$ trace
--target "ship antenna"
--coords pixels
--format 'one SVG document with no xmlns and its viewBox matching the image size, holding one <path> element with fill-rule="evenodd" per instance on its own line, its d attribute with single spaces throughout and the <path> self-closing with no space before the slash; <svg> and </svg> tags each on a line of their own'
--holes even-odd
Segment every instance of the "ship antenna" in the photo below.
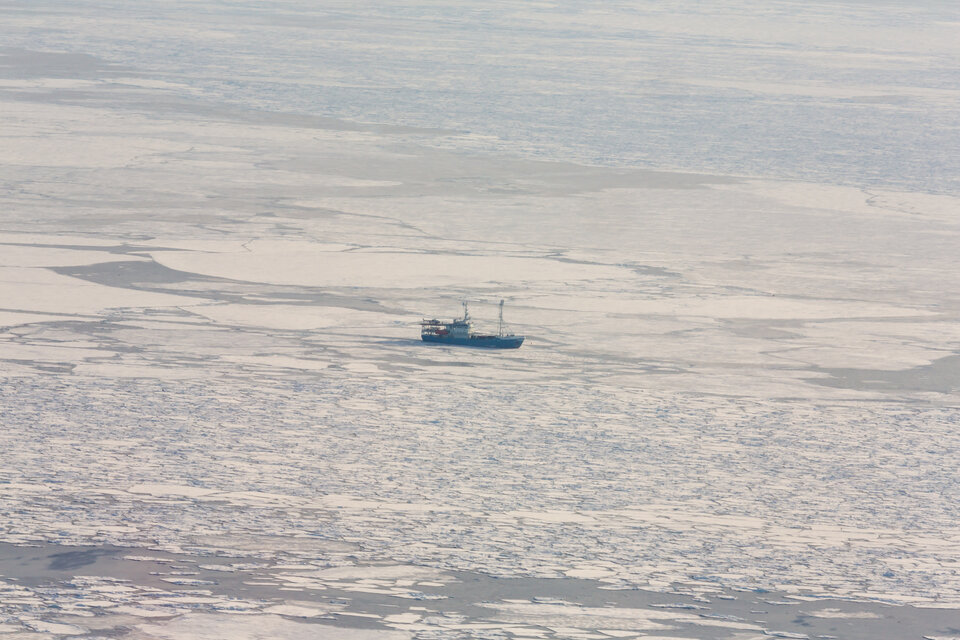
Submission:
<svg viewBox="0 0 960 640">
<path fill-rule="evenodd" d="M 503 337 L 503 309 L 504 301 L 505 300 L 501 299 L 499 305 L 499 337 Z"/>
</svg>

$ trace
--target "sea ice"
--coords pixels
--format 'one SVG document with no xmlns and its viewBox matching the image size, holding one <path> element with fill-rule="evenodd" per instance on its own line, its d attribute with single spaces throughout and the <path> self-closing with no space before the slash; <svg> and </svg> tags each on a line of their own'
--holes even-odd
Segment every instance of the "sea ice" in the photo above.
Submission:
<svg viewBox="0 0 960 640">
<path fill-rule="evenodd" d="M 238 616 L 226 614 L 201 614 L 185 615 L 168 623 L 158 624 L 141 624 L 137 630 L 146 638 L 155 638 L 167 640 L 221 640 L 226 637 L 235 640 L 270 640 L 275 639 L 296 640 L 409 640 L 412 636 L 402 631 L 386 630 L 355 629 L 294 622 L 277 615 L 252 615 Z"/>
<path fill-rule="evenodd" d="M 91 597 L 75 603 L 104 625 L 108 614 L 154 638 L 269 637 L 403 638 L 434 633 L 428 614 L 398 630 L 362 630 L 286 619 L 315 607 L 280 598 L 265 606 L 225 594 L 244 587 L 304 599 L 315 593 L 389 602 L 370 625 L 417 599 L 429 607 L 466 572 L 576 584 L 599 579 L 608 594 L 641 587 L 670 592 L 668 604 L 788 610 L 791 597 L 827 596 L 911 603 L 930 617 L 960 607 L 958 457 L 960 366 L 957 114 L 955 9 L 942 3 L 780 3 L 762 9 L 743 3 L 622 3 L 591 11 L 573 3 L 453 4 L 280 2 L 269 13 L 241 3 L 147 2 L 116 8 L 51 0 L 28 10 L 1 8 L 0 107 L 4 114 L 0 220 L 0 441 L 7 463 L 0 468 L 0 540 L 21 544 L 135 549 L 150 586 L 73 577 L 68 588 Z M 698 617 L 682 610 L 584 607 L 543 600 L 482 607 L 502 621 L 456 620 L 462 634 L 546 636 L 548 624 L 568 635 L 606 637 L 711 623 L 719 634 L 751 621 Z M 454 315 L 468 298 L 479 328 L 496 327 L 496 301 L 508 299 L 507 320 L 528 339 L 517 352 L 497 353 L 421 344 L 417 320 Z M 4 603 L 53 634 L 74 628 L 59 619 L 74 596 L 11 586 Z M 777 589 L 772 604 L 745 600 L 757 588 Z M 144 612 L 168 610 L 177 620 L 146 622 Z M 195 563 L 164 561 L 162 554 L 194 554 Z M 858 609 L 854 625 L 876 621 Z M 746 588 L 736 601 L 721 590 Z"/>
</svg>

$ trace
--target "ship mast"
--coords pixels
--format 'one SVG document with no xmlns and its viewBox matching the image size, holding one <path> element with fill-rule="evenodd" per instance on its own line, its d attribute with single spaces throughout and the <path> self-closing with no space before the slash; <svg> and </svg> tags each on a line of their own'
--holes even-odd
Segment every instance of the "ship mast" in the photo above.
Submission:
<svg viewBox="0 0 960 640">
<path fill-rule="evenodd" d="M 503 309 L 504 301 L 505 300 L 501 299 L 499 305 L 499 328 L 498 333 L 499 337 L 503 337 Z"/>
<path fill-rule="evenodd" d="M 462 304 L 464 312 L 463 319 L 464 322 L 467 322 L 469 318 L 468 313 L 468 303 L 465 299 Z"/>
</svg>

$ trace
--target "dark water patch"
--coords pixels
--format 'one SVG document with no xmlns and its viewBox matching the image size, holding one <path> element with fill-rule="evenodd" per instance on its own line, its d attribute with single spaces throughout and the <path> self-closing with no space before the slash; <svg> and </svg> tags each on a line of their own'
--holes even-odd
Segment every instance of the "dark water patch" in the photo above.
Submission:
<svg viewBox="0 0 960 640">
<path fill-rule="evenodd" d="M 113 287 L 134 288 L 133 285 L 168 284 L 177 284 L 192 281 L 204 282 L 215 281 L 219 279 L 177 270 L 166 267 L 153 261 L 120 261 L 78 266 L 52 267 L 51 270 L 59 274 Z"/>
<path fill-rule="evenodd" d="M 297 576 L 308 577 L 331 561 L 338 565 L 355 562 L 348 545 L 317 539 L 315 550 L 278 551 L 274 560 L 212 553 L 176 553 L 109 546 L 71 547 L 49 544 L 22 546 L 0 543 L 0 574 L 24 587 L 39 587 L 43 593 L 55 593 L 58 588 L 84 590 L 84 575 L 127 585 L 123 598 L 129 600 L 131 591 L 146 590 L 137 597 L 147 606 L 154 596 L 194 595 L 198 586 L 211 594 L 260 603 L 264 607 L 290 600 L 332 612 L 308 622 L 341 628 L 383 628 L 382 616 L 408 612 L 459 619 L 468 624 L 501 623 L 508 626 L 548 630 L 558 617 L 573 616 L 589 628 L 616 628 L 618 619 L 629 625 L 635 616 L 628 610 L 641 611 L 640 618 L 669 625 L 669 637 L 706 640 L 728 639 L 746 631 L 776 637 L 834 637 L 849 640 L 879 640 L 955 634 L 958 609 L 922 608 L 880 602 L 785 594 L 758 588 L 692 588 L 693 582 L 658 591 L 629 588 L 614 589 L 595 580 L 572 578 L 505 578 L 464 571 L 445 571 L 430 585 L 411 586 L 403 598 L 386 591 L 372 592 L 362 575 L 375 576 L 378 566 L 396 567 L 396 562 L 353 565 L 360 569 L 355 579 L 344 573 L 325 586 L 298 586 Z M 200 614 L 204 607 L 193 607 Z"/>
<path fill-rule="evenodd" d="M 92 55 L 84 53 L 39 51 L 17 48 L 2 48 L 0 52 L 0 77 L 15 78 L 32 78 L 39 77 L 50 78 L 87 79 L 113 75 L 130 75 L 130 70 Z"/>
<path fill-rule="evenodd" d="M 71 374 L 76 367 L 74 363 L 43 362 L 39 361 L 22 359 L 4 358 L 1 361 L 33 368 L 39 372 L 57 374 Z"/>
<path fill-rule="evenodd" d="M 682 275 L 678 272 L 661 267 L 657 267 L 646 265 L 630 265 L 629 268 L 639 275 L 667 278 L 675 280 L 682 278 Z"/>
<path fill-rule="evenodd" d="M 902 370 L 889 370 L 842 368 L 814 368 L 814 371 L 826 373 L 831 378 L 807 378 L 807 382 L 823 386 L 864 391 L 897 392 L 922 392 L 951 393 L 960 391 L 960 355 L 953 355 L 938 359 L 929 364 Z"/>
<path fill-rule="evenodd" d="M 353 297 L 330 292 L 312 287 L 251 282 L 198 274 L 169 268 L 154 261 L 133 260 L 51 268 L 55 273 L 107 286 L 198 298 L 214 301 L 253 305 L 292 305 L 337 307 L 391 314 L 405 314 L 404 310 L 386 307 L 377 300 L 369 297 Z"/>
<path fill-rule="evenodd" d="M 54 571 L 64 571 L 76 569 L 94 564 L 101 556 L 110 555 L 114 553 L 111 549 L 95 548 L 93 549 L 74 551 L 66 551 L 51 555 L 48 568 Z"/>
</svg>

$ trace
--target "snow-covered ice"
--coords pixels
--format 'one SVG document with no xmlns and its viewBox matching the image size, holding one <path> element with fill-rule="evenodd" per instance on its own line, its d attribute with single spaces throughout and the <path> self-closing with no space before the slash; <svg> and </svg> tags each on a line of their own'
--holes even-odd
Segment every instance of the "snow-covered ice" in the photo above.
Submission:
<svg viewBox="0 0 960 640">
<path fill-rule="evenodd" d="M 805 623 L 836 637 L 874 637 L 885 614 L 930 637 L 952 637 L 948 618 L 960 610 L 960 247 L 956 8 L 934 3 L 653 3 L 322 3 L 142 2 L 50 2 L 0 11 L 0 451 L 0 542 L 15 546 L 4 561 L 34 576 L 0 573 L 0 636 L 92 637 L 121 629 L 143 638 L 249 637 L 428 638 L 802 637 Z M 467 298 L 476 322 L 491 329 L 501 297 L 512 328 L 528 337 L 522 349 L 502 354 L 424 345 L 416 334 L 421 317 L 452 317 Z"/>
<path fill-rule="evenodd" d="M 266 640 L 272 638 L 285 638 L 293 640 L 408 640 L 413 636 L 399 631 L 337 628 L 325 627 L 292 621 L 275 614 L 266 615 L 240 616 L 226 614 L 210 615 L 187 615 L 166 625 L 151 623 L 139 625 L 138 630 L 145 639 L 186 640 L 221 640 L 226 637 L 238 640 Z"/>
</svg>

